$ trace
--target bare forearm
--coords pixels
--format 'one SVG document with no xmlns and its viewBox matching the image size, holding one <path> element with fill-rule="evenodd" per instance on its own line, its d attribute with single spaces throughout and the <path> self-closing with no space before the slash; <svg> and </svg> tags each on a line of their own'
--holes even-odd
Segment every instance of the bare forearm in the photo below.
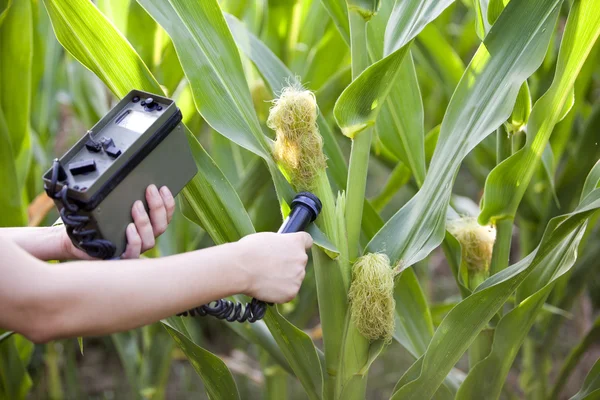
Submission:
<svg viewBox="0 0 600 400">
<path fill-rule="evenodd" d="M 29 227 L 7 228 L 0 228 L 0 236 L 10 240 L 27 252 L 33 256 L 41 260 L 63 260 L 68 258 L 63 243 L 63 237 L 65 234 L 65 230 L 64 226 L 57 226 L 53 227 Z"/>
<path fill-rule="evenodd" d="M 60 337 L 98 335 L 126 330 L 145 325 L 213 300 L 242 292 L 245 288 L 245 283 L 235 264 L 235 243 L 180 255 L 149 260 L 133 260 L 106 262 L 75 262 L 62 265 L 53 269 L 53 286 L 60 300 L 57 306 L 59 310 L 56 336 Z"/>
<path fill-rule="evenodd" d="M 180 255 L 155 259 L 112 261 L 82 261 L 50 266 L 34 259 L 9 243 L 5 245 L 10 255 L 9 265 L 23 266 L 12 273 L 12 282 L 0 282 L 0 296 L 7 307 L 0 316 L 1 327 L 19 332 L 39 343 L 58 338 L 106 334 L 130 329 L 151 323 L 218 298 L 244 292 L 247 285 L 244 272 L 239 263 L 243 258 L 235 243 Z"/>
</svg>

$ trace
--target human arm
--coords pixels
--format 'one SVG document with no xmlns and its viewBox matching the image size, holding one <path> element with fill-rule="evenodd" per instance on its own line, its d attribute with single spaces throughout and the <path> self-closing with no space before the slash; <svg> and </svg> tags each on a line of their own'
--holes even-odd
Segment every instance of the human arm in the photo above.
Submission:
<svg viewBox="0 0 600 400">
<path fill-rule="evenodd" d="M 150 185 L 146 191 L 146 200 L 148 204 L 149 215 L 140 200 L 133 204 L 132 211 L 133 223 L 129 225 L 126 231 L 128 245 L 122 258 L 137 258 L 143 252 L 155 246 L 155 238 L 165 231 L 172 217 L 175 207 L 175 201 L 167 187 L 162 187 L 159 191 L 155 185 Z M 92 259 L 86 253 L 74 246 L 63 225 L 51 227 L 34 227 L 0 228 L 0 236 L 9 239 L 33 256 L 42 260 L 57 260 Z"/>
<path fill-rule="evenodd" d="M 0 327 L 21 333 L 35 342 L 45 342 L 58 338 L 107 334 L 139 327 L 216 299 L 242 293 L 270 302 L 280 303 L 291 300 L 297 293 L 303 279 L 307 257 L 305 249 L 313 245 L 309 235 L 303 232 L 292 234 L 263 233 L 252 235 L 237 242 L 174 256 L 153 259 L 110 261 L 80 261 L 51 266 L 38 260 L 10 241 L 0 237 L 0 250 L 4 256 L 0 261 L 0 302 L 3 306 L 0 316 Z"/>
</svg>

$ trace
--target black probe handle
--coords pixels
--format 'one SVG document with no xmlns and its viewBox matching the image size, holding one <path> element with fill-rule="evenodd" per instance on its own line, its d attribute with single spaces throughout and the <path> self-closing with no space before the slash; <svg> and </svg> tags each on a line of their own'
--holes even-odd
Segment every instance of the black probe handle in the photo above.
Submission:
<svg viewBox="0 0 600 400">
<path fill-rule="evenodd" d="M 309 192 L 301 192 L 296 195 L 291 204 L 291 211 L 288 217 L 284 221 L 277 233 L 293 233 L 303 231 L 317 218 L 322 208 L 321 203 L 317 196 Z"/>
</svg>

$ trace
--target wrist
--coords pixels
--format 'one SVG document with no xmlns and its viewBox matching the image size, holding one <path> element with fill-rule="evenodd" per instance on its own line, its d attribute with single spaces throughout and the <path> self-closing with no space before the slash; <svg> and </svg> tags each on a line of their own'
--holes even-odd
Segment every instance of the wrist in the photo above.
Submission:
<svg viewBox="0 0 600 400">
<path fill-rule="evenodd" d="M 62 225 L 58 225 L 47 228 L 51 231 L 53 247 L 56 253 L 52 259 L 55 260 L 65 260 L 74 259 L 72 251 L 73 245 L 66 231 L 66 228 Z"/>
<path fill-rule="evenodd" d="M 254 276 L 251 272 L 251 268 L 249 268 L 251 261 L 251 256 L 248 251 L 247 246 L 238 240 L 237 242 L 230 243 L 223 245 L 225 251 L 229 254 L 233 254 L 235 256 L 224 258 L 232 260 L 231 270 L 232 276 L 233 274 L 232 281 L 234 282 L 236 293 L 248 295 L 252 292 L 254 285 L 253 280 Z"/>
</svg>

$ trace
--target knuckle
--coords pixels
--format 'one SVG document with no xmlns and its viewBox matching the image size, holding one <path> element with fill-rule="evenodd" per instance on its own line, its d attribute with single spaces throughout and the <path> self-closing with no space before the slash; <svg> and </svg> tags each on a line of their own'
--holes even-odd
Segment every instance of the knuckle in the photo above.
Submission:
<svg viewBox="0 0 600 400">
<path fill-rule="evenodd" d="M 164 222 L 160 222 L 162 223 L 155 224 L 154 228 L 155 236 L 158 236 L 162 234 L 166 231 L 167 227 L 167 224 Z"/>
<path fill-rule="evenodd" d="M 141 240 L 140 236 L 136 233 L 132 235 L 132 236 L 129 240 L 129 244 L 132 245 L 137 246 L 141 245 Z"/>
</svg>

